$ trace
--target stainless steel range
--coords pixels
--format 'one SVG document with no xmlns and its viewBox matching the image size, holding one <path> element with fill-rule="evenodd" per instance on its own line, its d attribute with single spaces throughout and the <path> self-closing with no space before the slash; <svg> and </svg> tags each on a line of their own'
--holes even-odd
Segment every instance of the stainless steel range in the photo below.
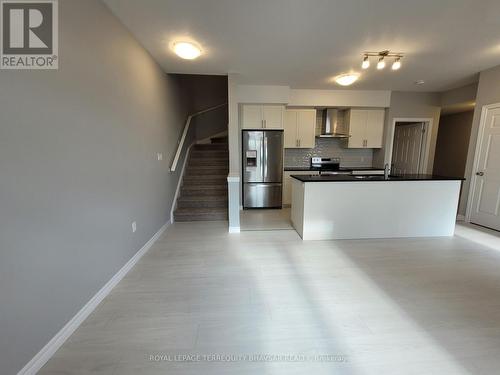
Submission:
<svg viewBox="0 0 500 375">
<path fill-rule="evenodd" d="M 331 157 L 331 158 L 316 157 L 312 157 L 310 161 L 310 166 L 311 170 L 319 171 L 320 174 L 350 174 L 352 171 L 340 171 L 340 163 L 341 162 L 340 158 Z"/>
</svg>

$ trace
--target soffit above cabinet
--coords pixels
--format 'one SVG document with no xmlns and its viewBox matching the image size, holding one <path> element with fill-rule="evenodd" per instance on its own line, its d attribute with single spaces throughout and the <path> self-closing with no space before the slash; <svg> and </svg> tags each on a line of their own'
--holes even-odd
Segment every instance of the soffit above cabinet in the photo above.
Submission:
<svg viewBox="0 0 500 375">
<path fill-rule="evenodd" d="M 257 103 L 261 104 L 282 103 L 288 106 L 307 107 L 371 107 L 386 108 L 390 106 L 390 102 L 391 92 L 384 90 L 327 90 L 305 89 L 292 89 L 287 86 L 261 85 L 238 85 L 235 94 L 239 103 Z"/>
</svg>

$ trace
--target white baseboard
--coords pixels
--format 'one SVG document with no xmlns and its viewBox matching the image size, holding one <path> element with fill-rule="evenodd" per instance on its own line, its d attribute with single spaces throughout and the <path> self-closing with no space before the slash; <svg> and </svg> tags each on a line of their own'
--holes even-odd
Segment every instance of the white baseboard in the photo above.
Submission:
<svg viewBox="0 0 500 375">
<path fill-rule="evenodd" d="M 240 233 L 240 228 L 239 226 L 237 227 L 229 227 L 229 233 Z"/>
<path fill-rule="evenodd" d="M 36 374 L 81 324 L 94 310 L 99 304 L 112 290 L 133 267 L 163 233 L 170 224 L 170 221 L 168 221 L 120 270 L 96 293 L 69 322 L 34 356 L 18 373 L 18 375 L 32 375 Z"/>
</svg>

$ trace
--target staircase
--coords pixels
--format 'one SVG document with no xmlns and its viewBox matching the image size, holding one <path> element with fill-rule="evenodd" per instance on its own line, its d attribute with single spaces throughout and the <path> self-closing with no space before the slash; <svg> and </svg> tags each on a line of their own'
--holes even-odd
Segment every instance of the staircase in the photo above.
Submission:
<svg viewBox="0 0 500 375">
<path fill-rule="evenodd" d="M 204 221 L 227 220 L 228 212 L 227 185 L 227 177 L 229 170 L 229 163 L 227 137 L 213 138 L 210 144 L 198 144 L 192 147 L 189 156 L 188 162 L 184 172 L 183 181 L 174 216 L 175 222 L 198 221 Z"/>
</svg>

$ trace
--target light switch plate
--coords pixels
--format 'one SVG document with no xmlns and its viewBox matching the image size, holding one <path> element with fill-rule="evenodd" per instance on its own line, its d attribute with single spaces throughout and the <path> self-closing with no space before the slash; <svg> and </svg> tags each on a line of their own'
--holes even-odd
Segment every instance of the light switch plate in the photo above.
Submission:
<svg viewBox="0 0 500 375">
<path fill-rule="evenodd" d="M 135 233 L 137 229 L 137 225 L 135 221 L 133 222 L 132 223 L 132 233 Z"/>
</svg>

